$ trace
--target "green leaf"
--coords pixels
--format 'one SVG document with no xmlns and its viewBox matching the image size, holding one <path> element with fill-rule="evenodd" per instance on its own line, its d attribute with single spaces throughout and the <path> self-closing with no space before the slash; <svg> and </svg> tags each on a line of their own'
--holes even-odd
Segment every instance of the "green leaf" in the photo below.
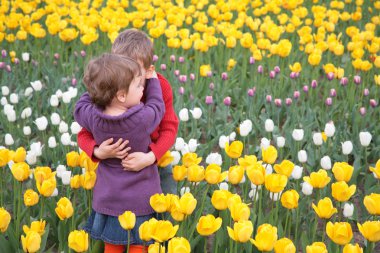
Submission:
<svg viewBox="0 0 380 253">
<path fill-rule="evenodd" d="M 49 233 L 50 228 L 50 224 L 48 224 L 45 228 L 45 233 L 43 234 L 41 243 L 40 252 L 44 252 L 46 245 Z"/>
<path fill-rule="evenodd" d="M 9 240 L 6 240 L 2 235 L 0 238 L 0 252 L 15 252 L 15 248 L 13 247 L 12 246 Z"/>
</svg>

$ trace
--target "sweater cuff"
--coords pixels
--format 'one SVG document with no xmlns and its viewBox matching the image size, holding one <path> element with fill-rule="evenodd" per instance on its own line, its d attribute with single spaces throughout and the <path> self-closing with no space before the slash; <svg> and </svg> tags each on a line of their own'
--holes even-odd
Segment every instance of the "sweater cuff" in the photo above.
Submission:
<svg viewBox="0 0 380 253">
<path fill-rule="evenodd" d="M 164 155 L 166 151 L 164 153 L 158 146 L 157 144 L 156 146 L 156 144 L 152 142 L 149 146 L 151 150 L 154 154 L 156 158 L 156 162 L 157 161 Z"/>
</svg>

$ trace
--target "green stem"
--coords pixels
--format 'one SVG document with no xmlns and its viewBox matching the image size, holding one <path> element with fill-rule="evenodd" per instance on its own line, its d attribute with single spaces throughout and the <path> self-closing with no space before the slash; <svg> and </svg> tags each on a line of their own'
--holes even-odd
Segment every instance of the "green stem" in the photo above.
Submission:
<svg viewBox="0 0 380 253">
<path fill-rule="evenodd" d="M 204 253 L 207 253 L 207 237 L 204 237 Z"/>
<path fill-rule="evenodd" d="M 286 236 L 288 230 L 289 220 L 289 213 L 292 211 L 288 210 L 287 211 L 286 218 L 285 229 L 284 236 Z"/>
<path fill-rule="evenodd" d="M 127 249 L 127 253 L 129 253 L 130 239 L 130 230 L 128 230 L 128 236 Z"/>
<path fill-rule="evenodd" d="M 3 207 L 4 206 L 3 193 L 3 188 L 4 190 L 3 183 L 3 172 L 4 168 L 0 168 L 0 207 Z"/>
<path fill-rule="evenodd" d="M 207 186 L 203 196 L 201 206 L 197 215 L 196 216 L 195 222 L 196 220 L 197 222 L 202 214 L 203 209 L 204 207 L 204 203 L 210 186 L 208 183 Z M 196 228 L 196 221 L 192 227 L 191 232 L 188 238 L 190 241 L 191 239 L 193 234 Z"/>
<path fill-rule="evenodd" d="M 43 196 L 41 196 L 41 205 L 39 219 L 41 220 L 43 217 L 44 211 L 45 197 Z"/>
<path fill-rule="evenodd" d="M 318 220 L 317 216 L 315 216 L 313 229 L 312 234 L 312 242 L 314 242 L 317 228 Z"/>
<path fill-rule="evenodd" d="M 73 215 L 71 219 L 72 219 L 71 222 L 72 222 L 71 225 L 71 231 L 75 230 L 75 215 Z M 76 190 L 74 190 L 73 194 L 73 198 L 72 205 L 75 206 L 76 198 Z"/>
<path fill-rule="evenodd" d="M 21 182 L 16 182 L 17 188 L 16 187 L 15 191 L 18 196 L 17 206 L 16 215 L 16 238 L 20 239 L 19 238 L 20 226 L 20 218 L 21 212 L 20 214 L 21 202 L 22 198 L 21 195 L 22 187 Z"/>
</svg>

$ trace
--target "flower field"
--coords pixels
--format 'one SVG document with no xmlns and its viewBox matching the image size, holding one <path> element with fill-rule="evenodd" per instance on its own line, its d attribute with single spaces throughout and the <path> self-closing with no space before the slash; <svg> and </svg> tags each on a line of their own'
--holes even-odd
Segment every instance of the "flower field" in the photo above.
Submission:
<svg viewBox="0 0 380 253">
<path fill-rule="evenodd" d="M 8 1 L 2 0 L 0 7 L 0 98 L 0 253 L 27 252 L 103 252 L 103 243 L 91 239 L 82 229 L 90 213 L 97 166 L 77 145 L 77 135 L 81 128 L 73 119 L 73 110 L 76 102 L 85 90 L 82 80 L 84 68 L 90 59 L 110 50 L 112 43 L 121 31 L 133 27 L 147 33 L 154 43 L 154 64 L 157 72 L 165 76 L 172 86 L 174 100 L 173 104 L 180 121 L 176 143 L 157 164 L 163 167 L 173 164 L 173 177 L 177 184 L 177 195 L 156 194 L 149 200 L 160 219 L 152 219 L 139 227 L 140 238 L 145 241 L 155 240 L 148 253 L 216 252 L 339 253 L 380 252 L 380 14 L 380 1 L 369 0 L 321 1 L 286 0 L 264 1 L 231 0 L 227 1 L 190 0 L 92 1 Z M 134 213 L 126 212 L 118 218 L 122 227 L 129 231 L 134 225 Z"/>
</svg>

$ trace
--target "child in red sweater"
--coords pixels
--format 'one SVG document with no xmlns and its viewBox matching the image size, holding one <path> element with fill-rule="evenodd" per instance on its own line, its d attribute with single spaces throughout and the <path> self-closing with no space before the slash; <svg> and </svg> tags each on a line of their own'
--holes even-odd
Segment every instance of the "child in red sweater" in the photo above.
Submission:
<svg viewBox="0 0 380 253">
<path fill-rule="evenodd" d="M 117 158 L 122 159 L 122 164 L 125 170 L 132 171 L 138 171 L 156 162 L 171 148 L 175 141 L 179 122 L 173 107 L 173 98 L 171 86 L 167 80 L 161 75 L 157 73 L 162 91 L 162 95 L 165 105 L 165 113 L 162 120 L 157 128 L 151 135 L 152 142 L 149 147 L 151 151 L 147 153 L 139 152 L 129 153 L 128 140 L 123 142 L 122 139 L 117 140 L 109 139 L 97 146 L 93 136 L 90 132 L 83 128 L 78 135 L 78 146 L 85 152 L 95 161 L 111 158 Z M 112 53 L 124 55 L 135 59 L 141 66 L 142 76 L 146 76 L 145 73 L 153 70 L 152 62 L 153 58 L 153 47 L 151 42 L 144 32 L 133 29 L 129 29 L 119 34 L 112 46 Z M 159 169 L 162 189 L 163 193 L 176 193 L 176 184 L 172 176 L 172 166 L 171 165 Z M 105 252 L 110 253 L 119 253 L 123 252 L 124 248 L 117 245 L 106 244 Z M 146 98 L 144 95 L 142 101 Z"/>
</svg>

